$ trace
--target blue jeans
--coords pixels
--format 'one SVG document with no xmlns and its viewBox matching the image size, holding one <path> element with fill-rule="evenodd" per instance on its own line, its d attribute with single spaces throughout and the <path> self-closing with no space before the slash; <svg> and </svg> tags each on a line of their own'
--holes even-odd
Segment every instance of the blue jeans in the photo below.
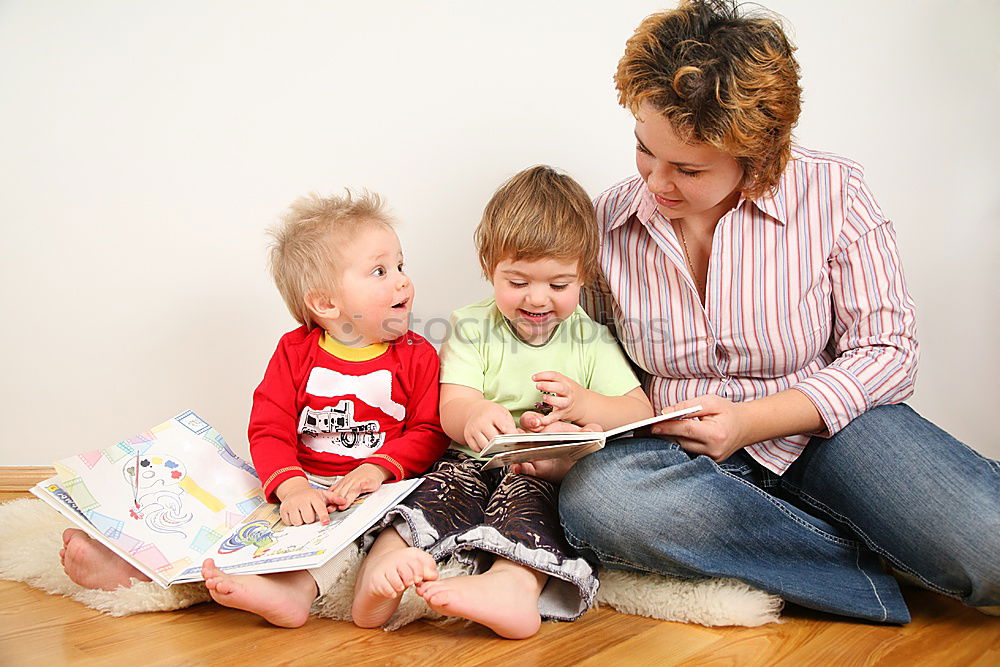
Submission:
<svg viewBox="0 0 1000 667">
<path fill-rule="evenodd" d="M 692 457 L 671 442 L 647 437 L 617 441 L 580 461 L 564 479 L 560 495 L 560 516 L 569 542 L 588 558 L 608 567 L 685 577 L 730 576 L 808 608 L 882 622 L 903 623 L 910 619 L 896 580 L 885 571 L 880 559 L 933 589 L 975 606 L 1000 605 L 1000 463 L 981 456 L 902 404 L 871 409 L 830 439 L 814 438 L 802 455 L 780 478 L 763 468 L 742 451 L 719 465 L 705 456 Z"/>
</svg>

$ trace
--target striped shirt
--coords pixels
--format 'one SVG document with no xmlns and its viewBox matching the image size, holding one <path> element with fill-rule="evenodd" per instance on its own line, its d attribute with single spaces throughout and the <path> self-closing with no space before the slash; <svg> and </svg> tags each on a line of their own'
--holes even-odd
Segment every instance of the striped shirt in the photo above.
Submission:
<svg viewBox="0 0 1000 667">
<path fill-rule="evenodd" d="M 825 431 L 755 443 L 746 449 L 763 466 L 780 475 L 797 458 L 812 435 L 829 437 L 872 406 L 904 401 L 912 392 L 917 360 L 913 305 L 905 285 L 893 230 L 866 185 L 860 165 L 840 157 L 793 147 L 792 158 L 775 192 L 754 200 L 743 199 L 720 220 L 715 230 L 708 268 L 705 303 L 701 302 L 677 236 L 638 174 L 612 187 L 594 200 L 602 239 L 600 260 L 604 281 L 583 294 L 583 304 L 594 319 L 611 327 L 643 376 L 643 385 L 656 410 L 709 392 L 740 403 L 794 387 L 810 398 L 824 421 Z"/>
</svg>

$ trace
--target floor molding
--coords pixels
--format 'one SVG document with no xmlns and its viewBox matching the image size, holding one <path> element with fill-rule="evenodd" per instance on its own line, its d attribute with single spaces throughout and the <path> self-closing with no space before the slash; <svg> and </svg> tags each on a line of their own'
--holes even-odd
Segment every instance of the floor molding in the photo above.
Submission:
<svg viewBox="0 0 1000 667">
<path fill-rule="evenodd" d="M 50 466 L 0 466 L 0 492 L 23 492 L 28 490 L 38 482 L 55 475 L 55 470 Z"/>
</svg>

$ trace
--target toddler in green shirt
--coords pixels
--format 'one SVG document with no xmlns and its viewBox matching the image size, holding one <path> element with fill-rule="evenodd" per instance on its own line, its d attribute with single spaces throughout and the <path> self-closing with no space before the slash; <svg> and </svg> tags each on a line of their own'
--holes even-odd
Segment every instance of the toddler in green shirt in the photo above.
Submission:
<svg viewBox="0 0 1000 667">
<path fill-rule="evenodd" d="M 537 633 L 542 618 L 574 620 L 592 605 L 598 584 L 593 568 L 568 545 L 559 524 L 556 483 L 567 465 L 548 461 L 482 471 L 483 463 L 460 449 L 482 450 L 494 435 L 522 430 L 605 430 L 653 416 L 653 410 L 619 346 L 607 328 L 592 321 L 579 306 L 580 286 L 597 278 L 598 231 L 594 211 L 586 192 L 571 178 L 542 165 L 521 172 L 502 185 L 487 205 L 474 239 L 484 273 L 493 285 L 494 296 L 453 312 L 451 332 L 441 351 L 441 418 L 443 429 L 457 443 L 411 495 L 390 513 L 358 577 L 356 602 L 365 600 L 367 625 L 388 621 L 404 589 L 415 584 L 418 592 L 436 612 L 482 623 L 504 638 L 525 638 Z M 438 562 L 453 555 L 473 566 L 473 576 L 414 579 L 416 549 L 428 553 Z M 415 549 L 399 549 L 400 541 Z"/>
</svg>

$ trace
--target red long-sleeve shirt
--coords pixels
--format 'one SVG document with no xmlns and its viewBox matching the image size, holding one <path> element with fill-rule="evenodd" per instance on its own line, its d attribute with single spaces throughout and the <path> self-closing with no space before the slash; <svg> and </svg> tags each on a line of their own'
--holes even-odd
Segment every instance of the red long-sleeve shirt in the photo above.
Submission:
<svg viewBox="0 0 1000 667">
<path fill-rule="evenodd" d="M 282 336 L 254 396 L 248 432 L 252 459 L 267 498 L 276 502 L 275 490 L 284 480 L 309 473 L 324 476 L 344 475 L 365 462 L 389 469 L 392 481 L 419 475 L 441 456 L 449 443 L 440 426 L 438 407 L 439 395 L 439 360 L 433 345 L 411 331 L 391 343 L 377 357 L 355 362 L 335 356 L 319 328 L 308 331 L 301 327 Z"/>
</svg>

